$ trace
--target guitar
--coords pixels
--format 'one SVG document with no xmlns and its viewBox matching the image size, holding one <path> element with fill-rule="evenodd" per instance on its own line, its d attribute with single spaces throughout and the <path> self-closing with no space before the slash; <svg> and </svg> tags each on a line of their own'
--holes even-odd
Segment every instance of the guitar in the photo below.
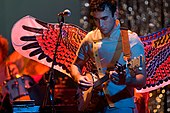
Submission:
<svg viewBox="0 0 170 113">
<path fill-rule="evenodd" d="M 84 91 L 82 91 L 79 87 L 77 91 L 77 96 L 78 110 L 81 111 L 87 111 L 93 109 L 94 107 L 97 103 L 98 102 L 95 97 L 96 95 L 94 96 L 96 89 L 100 86 L 106 81 L 109 79 L 109 75 L 108 73 L 110 72 L 105 73 L 105 77 L 104 75 L 103 77 L 99 79 L 95 74 L 89 72 L 84 75 L 86 76 L 90 79 L 94 81 L 93 87 L 90 87 L 88 90 Z M 127 67 L 131 70 L 135 69 L 136 68 L 142 69 L 142 62 L 144 61 L 144 57 L 143 56 L 139 56 L 139 57 L 133 59 L 126 64 L 124 65 L 119 64 L 121 63 L 116 63 L 115 68 L 114 66 L 114 70 L 116 70 L 120 75 L 122 74 L 123 76 L 124 71 Z"/>
</svg>

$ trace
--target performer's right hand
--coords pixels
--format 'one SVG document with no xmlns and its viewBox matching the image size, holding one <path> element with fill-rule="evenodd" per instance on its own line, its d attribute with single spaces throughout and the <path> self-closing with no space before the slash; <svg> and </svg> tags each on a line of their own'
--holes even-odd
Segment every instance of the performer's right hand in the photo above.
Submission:
<svg viewBox="0 0 170 113">
<path fill-rule="evenodd" d="M 86 76 L 81 76 L 83 75 L 79 76 L 79 78 L 77 80 L 78 84 L 80 89 L 85 90 L 89 89 L 88 88 L 93 86 L 93 81 Z"/>
</svg>

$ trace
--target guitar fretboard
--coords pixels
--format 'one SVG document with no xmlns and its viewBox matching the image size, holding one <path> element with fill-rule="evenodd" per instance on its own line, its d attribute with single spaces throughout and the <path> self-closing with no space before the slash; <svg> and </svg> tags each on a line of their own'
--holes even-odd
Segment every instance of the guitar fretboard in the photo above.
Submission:
<svg viewBox="0 0 170 113">
<path fill-rule="evenodd" d="M 93 86 L 94 89 L 99 86 L 103 83 L 109 79 L 109 75 L 105 75 L 105 76 L 95 82 Z"/>
</svg>

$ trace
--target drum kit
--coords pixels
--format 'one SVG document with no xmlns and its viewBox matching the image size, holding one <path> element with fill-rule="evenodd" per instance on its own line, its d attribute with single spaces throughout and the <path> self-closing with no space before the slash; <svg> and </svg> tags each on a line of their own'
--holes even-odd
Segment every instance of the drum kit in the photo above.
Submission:
<svg viewBox="0 0 170 113">
<path fill-rule="evenodd" d="M 35 82 L 31 76 L 27 75 L 24 75 L 17 78 L 14 78 L 9 80 L 5 80 L 4 83 L 4 87 L 7 91 L 9 93 L 10 99 L 11 101 L 20 100 L 30 100 L 29 93 L 28 94 L 28 89 L 35 84 Z"/>
<path fill-rule="evenodd" d="M 4 92 L 8 92 L 7 93 L 4 98 L 3 103 L 8 103 L 8 101 L 12 104 L 12 108 L 8 107 L 7 106 L 11 106 L 9 104 L 6 106 L 2 106 L 3 107 L 5 108 L 3 109 L 9 109 L 7 110 L 11 109 L 12 110 L 7 112 L 11 112 L 15 113 L 22 112 L 35 112 L 37 113 L 39 109 L 39 106 L 35 105 L 35 100 L 32 100 L 29 93 L 29 89 L 35 85 L 36 84 L 34 80 L 31 76 L 27 75 L 23 75 L 18 77 L 17 76 L 14 78 L 8 79 L 10 80 L 5 80 L 3 84 L 3 89 L 7 91 Z M 3 113 L 2 109 L 0 109 L 0 113 L 2 111 Z M 6 98 L 10 97 L 9 98 L 9 99 Z"/>
</svg>

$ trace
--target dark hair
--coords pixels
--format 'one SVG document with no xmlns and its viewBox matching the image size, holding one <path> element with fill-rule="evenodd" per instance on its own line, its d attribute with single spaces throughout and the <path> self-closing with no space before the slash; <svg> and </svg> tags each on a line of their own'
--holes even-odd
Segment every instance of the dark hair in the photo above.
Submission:
<svg viewBox="0 0 170 113">
<path fill-rule="evenodd" d="M 112 16 L 114 16 L 114 12 L 115 13 L 117 8 L 117 4 L 116 0 L 89 0 L 91 1 L 90 4 L 90 10 L 91 12 L 98 11 L 104 11 L 106 6 L 109 8 L 112 13 Z"/>
<path fill-rule="evenodd" d="M 8 42 L 6 38 L 4 38 L 1 34 L 0 36 L 0 50 L 3 54 L 2 53 L 3 57 L 2 55 L 3 59 L 4 60 L 5 60 L 8 54 Z"/>
</svg>

